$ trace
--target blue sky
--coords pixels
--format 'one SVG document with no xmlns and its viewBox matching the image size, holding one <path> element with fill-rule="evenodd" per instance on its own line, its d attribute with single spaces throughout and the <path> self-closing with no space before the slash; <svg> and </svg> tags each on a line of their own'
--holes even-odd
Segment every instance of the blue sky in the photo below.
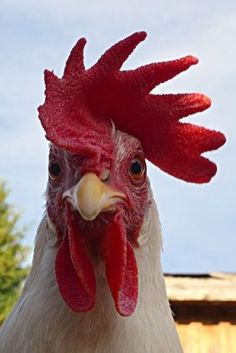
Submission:
<svg viewBox="0 0 236 353">
<path fill-rule="evenodd" d="M 236 59 L 236 1 L 225 0 L 220 6 L 213 0 L 198 1 L 186 0 L 109 1 L 105 0 L 95 1 L 57 0 L 35 2 L 28 0 L 1 0 L 0 9 L 0 149 L 0 178 L 8 181 L 8 186 L 12 189 L 10 200 L 22 213 L 22 223 L 30 225 L 25 241 L 32 246 L 36 229 L 44 210 L 44 202 L 43 193 L 46 187 L 48 146 L 37 117 L 37 107 L 44 101 L 43 69 L 52 69 L 60 76 L 69 52 L 79 37 L 84 36 L 88 39 L 85 62 L 87 66 L 91 66 L 108 46 L 137 30 L 144 30 L 148 32 L 148 38 L 125 64 L 125 68 L 133 68 L 146 63 L 176 58 L 189 54 L 195 55 L 201 59 L 199 64 L 171 81 L 159 87 L 155 92 L 203 92 L 212 98 L 213 104 L 209 110 L 187 120 L 222 131 L 227 135 L 228 143 L 221 149 L 209 155 L 219 166 L 218 174 L 210 184 L 200 186 L 186 183 L 175 179 L 149 165 L 149 173 L 162 224 L 164 243 L 163 266 L 165 271 L 174 272 L 236 271 L 236 157 L 235 87 L 236 75 L 235 65 Z"/>
</svg>

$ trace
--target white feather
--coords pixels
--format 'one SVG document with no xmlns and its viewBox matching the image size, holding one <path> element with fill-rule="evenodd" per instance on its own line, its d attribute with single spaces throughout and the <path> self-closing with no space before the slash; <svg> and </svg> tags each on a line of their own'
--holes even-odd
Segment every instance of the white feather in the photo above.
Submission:
<svg viewBox="0 0 236 353">
<path fill-rule="evenodd" d="M 179 340 L 169 306 L 160 262 L 161 242 L 161 235 L 158 215 L 155 203 L 152 198 L 152 206 L 142 229 L 141 240 L 143 245 L 135 252 L 139 271 L 139 298 L 137 308 L 132 316 L 125 318 L 119 316 L 115 310 L 112 298 L 101 268 L 98 269 L 97 278 L 97 292 L 96 305 L 92 311 L 78 314 L 71 311 L 65 304 L 59 294 L 55 278 L 54 265 L 57 247 L 53 245 L 53 229 L 48 224 L 46 215 L 42 220 L 37 233 L 32 269 L 19 300 L 11 314 L 0 329 L 0 353 L 158 353 L 181 353 L 182 351 Z"/>
</svg>

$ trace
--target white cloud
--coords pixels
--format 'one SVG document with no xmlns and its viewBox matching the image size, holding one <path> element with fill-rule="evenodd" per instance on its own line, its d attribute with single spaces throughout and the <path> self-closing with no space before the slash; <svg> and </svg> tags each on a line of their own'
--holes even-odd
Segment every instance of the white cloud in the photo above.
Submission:
<svg viewBox="0 0 236 353">
<path fill-rule="evenodd" d="M 136 14 L 144 16 L 148 13 L 150 15 L 154 12 L 158 11 L 163 18 L 173 19 L 190 18 L 195 18 L 201 15 L 201 17 L 210 17 L 215 13 L 223 13 L 229 9 L 234 9 L 234 1 L 226 0 L 223 5 L 216 4 L 214 0 L 199 1 L 199 2 L 185 0 L 181 0 L 177 2 L 174 0 L 168 0 L 164 2 L 159 0 L 145 0 L 147 1 L 132 0 L 128 1 L 124 0 L 115 1 L 103 0 L 98 1 L 94 0 L 90 0 L 89 2 L 79 2 L 76 0 L 69 0 L 63 1 L 52 0 L 49 2 L 46 0 L 32 3 L 32 0 L 21 0 L 20 2 L 17 0 L 2 0 L 1 7 L 6 11 L 14 12 L 16 10 L 25 15 L 30 14 L 33 16 L 38 16 L 42 15 L 51 17 L 50 19 L 54 18 L 67 20 L 68 17 L 71 21 L 79 16 L 89 16 L 90 14 L 94 16 L 103 15 L 103 20 L 108 20 L 105 16 L 108 14 L 118 14 L 122 13 L 134 18 Z"/>
</svg>

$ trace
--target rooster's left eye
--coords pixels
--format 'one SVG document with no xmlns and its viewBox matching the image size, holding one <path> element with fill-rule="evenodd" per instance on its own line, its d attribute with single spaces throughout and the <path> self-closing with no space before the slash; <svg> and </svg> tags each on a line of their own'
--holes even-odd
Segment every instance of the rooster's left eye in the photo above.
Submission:
<svg viewBox="0 0 236 353">
<path fill-rule="evenodd" d="M 146 166 L 144 158 L 138 157 L 134 159 L 133 159 L 131 163 L 129 172 L 133 179 L 138 180 L 142 179 L 146 171 Z"/>
<path fill-rule="evenodd" d="M 61 171 L 60 165 L 57 163 L 51 163 L 49 166 L 49 174 L 50 178 L 54 180 L 54 179 L 58 179 L 60 177 Z"/>
</svg>

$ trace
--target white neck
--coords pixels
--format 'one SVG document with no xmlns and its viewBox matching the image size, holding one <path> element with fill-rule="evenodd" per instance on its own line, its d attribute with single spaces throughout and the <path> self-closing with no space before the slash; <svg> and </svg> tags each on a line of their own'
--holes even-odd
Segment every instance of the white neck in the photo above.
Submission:
<svg viewBox="0 0 236 353">
<path fill-rule="evenodd" d="M 21 297 L 10 316 L 3 326 L 0 332 L 0 353 L 15 353 L 18 346 L 18 352 L 25 353 L 135 353 L 178 353 L 182 352 L 168 303 L 160 261 L 161 237 L 157 210 L 154 200 L 147 221 L 143 226 L 141 239 L 144 244 L 135 252 L 139 271 L 139 298 L 137 307 L 133 315 L 127 318 L 120 317 L 116 312 L 111 296 L 104 278 L 100 276 L 97 285 L 97 295 L 95 308 L 90 312 L 81 314 L 73 313 L 64 303 L 58 291 L 54 271 L 55 255 L 58 248 L 50 246 L 53 235 L 48 225 L 46 216 L 42 221 L 37 232 L 35 249 L 32 269 L 26 283 Z"/>
</svg>

